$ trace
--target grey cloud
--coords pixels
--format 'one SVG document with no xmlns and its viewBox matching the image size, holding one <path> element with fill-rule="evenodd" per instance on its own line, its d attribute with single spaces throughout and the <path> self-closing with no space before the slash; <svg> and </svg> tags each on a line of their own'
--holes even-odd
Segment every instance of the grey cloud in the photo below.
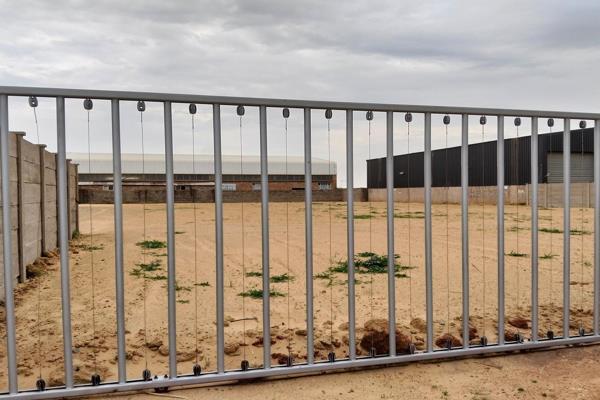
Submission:
<svg viewBox="0 0 600 400">
<path fill-rule="evenodd" d="M 596 69 L 600 62 L 600 2 L 588 0 L 574 2 L 552 1 L 441 1 L 350 0 L 342 2 L 310 0 L 284 1 L 271 0 L 131 1 L 0 1 L 0 82 L 4 85 L 21 85 L 157 91 L 266 97 L 301 98 L 422 104 L 440 104 L 559 109 L 593 111 L 598 109 L 600 92 Z M 156 137 L 160 136 L 161 117 L 148 115 L 148 123 L 156 124 Z M 324 146 L 322 128 L 314 138 L 315 146 Z M 136 129 L 134 112 L 125 123 L 132 130 Z M 30 122 L 15 118 L 14 127 L 30 126 Z M 176 127 L 185 132 L 187 120 L 175 121 Z M 342 166 L 344 158 L 339 146 L 334 155 Z M 382 146 L 382 137 L 377 136 L 375 146 Z M 206 119 L 203 129 L 210 129 L 210 121 Z M 19 114 L 25 119 L 30 117 L 25 111 Z M 73 139 L 74 148 L 82 144 Z"/>
</svg>

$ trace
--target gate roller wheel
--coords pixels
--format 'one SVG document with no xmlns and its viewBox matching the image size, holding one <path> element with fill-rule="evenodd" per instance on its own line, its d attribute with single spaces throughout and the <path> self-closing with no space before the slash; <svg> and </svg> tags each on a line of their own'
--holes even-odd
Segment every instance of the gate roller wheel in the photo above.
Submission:
<svg viewBox="0 0 600 400">
<path fill-rule="evenodd" d="M 201 368 L 202 367 L 198 364 L 195 364 L 193 367 L 193 375 L 196 376 L 200 376 L 202 371 Z"/>
<path fill-rule="evenodd" d="M 242 371 L 246 371 L 249 370 L 249 362 L 247 360 L 243 360 L 241 363 L 241 369 Z"/>
<path fill-rule="evenodd" d="M 91 383 L 93 386 L 97 386 L 100 385 L 101 381 L 101 378 L 99 374 L 93 374 L 91 377 Z"/>
<path fill-rule="evenodd" d="M 44 379 L 42 378 L 41 378 L 36 381 L 36 387 L 38 391 L 44 391 L 46 387 L 46 383 Z"/>
<path fill-rule="evenodd" d="M 416 347 L 414 343 L 410 343 L 408 347 L 408 350 L 409 354 L 415 354 L 416 352 Z"/>
<path fill-rule="evenodd" d="M 328 361 L 332 363 L 335 362 L 335 357 L 336 359 L 335 352 L 330 352 L 328 355 Z"/>
<path fill-rule="evenodd" d="M 145 381 L 150 381 L 152 378 L 151 371 L 149 369 L 145 369 L 142 374 L 142 379 Z"/>
</svg>

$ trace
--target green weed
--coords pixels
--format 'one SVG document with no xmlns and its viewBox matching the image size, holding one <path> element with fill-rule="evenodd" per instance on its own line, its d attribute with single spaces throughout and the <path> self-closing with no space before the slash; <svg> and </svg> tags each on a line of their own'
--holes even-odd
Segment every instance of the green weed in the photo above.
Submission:
<svg viewBox="0 0 600 400">
<path fill-rule="evenodd" d="M 150 249 L 165 248 L 167 247 L 167 243 L 163 241 L 155 240 L 143 240 L 145 241 L 137 242 L 136 245 L 141 247 L 145 249 Z"/>
<path fill-rule="evenodd" d="M 245 297 L 249 297 L 255 299 L 262 299 L 263 295 L 263 290 L 261 289 L 250 289 L 245 292 L 242 292 L 238 294 L 238 296 Z M 270 290 L 270 294 L 269 292 L 270 297 L 285 297 L 285 294 L 275 290 Z"/>
<path fill-rule="evenodd" d="M 295 278 L 292 276 L 287 274 L 287 273 L 283 273 L 285 274 L 271 276 L 269 280 L 273 283 L 280 283 L 284 282 L 293 281 Z"/>
<path fill-rule="evenodd" d="M 510 251 L 510 252 L 506 254 L 507 256 L 516 257 L 527 257 L 527 254 L 525 253 L 516 252 L 513 250 Z"/>
</svg>

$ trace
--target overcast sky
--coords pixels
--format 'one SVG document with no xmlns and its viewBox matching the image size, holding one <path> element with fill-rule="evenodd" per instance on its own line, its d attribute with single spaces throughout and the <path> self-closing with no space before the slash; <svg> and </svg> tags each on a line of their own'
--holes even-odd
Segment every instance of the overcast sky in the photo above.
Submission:
<svg viewBox="0 0 600 400">
<path fill-rule="evenodd" d="M 330 100 L 590 111 L 600 111 L 600 1 L 371 1 L 349 0 L 341 2 L 309 0 L 209 1 L 0 1 L 0 85 L 38 86 Z M 108 105 L 99 101 L 91 115 L 93 151 L 110 151 L 110 123 Z M 86 150 L 85 116 L 79 100 L 68 103 L 68 151 Z M 122 104 L 123 151 L 136 152 L 140 142 L 139 118 L 133 103 Z M 150 105 L 144 116 L 148 152 L 163 151 L 161 105 Z M 362 113 L 356 116 L 356 184 L 365 185 L 364 167 L 368 152 L 367 128 Z M 23 98 L 11 98 L 11 130 L 26 130 L 28 139 L 35 142 L 33 117 Z M 333 159 L 338 163 L 339 183 L 345 185 L 344 115 L 336 113 L 332 121 Z M 184 106 L 175 108 L 175 152 L 191 152 L 190 118 Z M 55 147 L 55 114 L 53 102 L 40 100 L 39 114 L 41 141 Z M 223 110 L 224 154 L 239 152 L 238 123 L 232 110 Z M 278 109 L 269 112 L 269 152 L 283 155 L 283 123 Z M 199 134 L 196 151 L 205 154 L 212 152 L 209 109 L 202 107 L 196 121 Z M 313 115 L 313 156 L 327 158 L 327 134 L 321 110 Z M 244 122 L 244 144 L 247 154 L 258 154 L 257 111 L 249 109 Z M 302 155 L 302 116 L 294 112 L 290 121 L 290 154 Z M 371 156 L 384 156 L 384 115 L 374 115 Z M 396 153 L 406 153 L 406 127 L 398 115 L 395 136 Z M 410 150 L 422 149 L 422 119 L 418 116 Z M 434 146 L 444 146 L 445 137 L 436 115 Z M 458 118 L 454 118 L 448 145 L 458 145 Z M 471 141 L 481 141 L 479 127 L 471 131 Z M 485 140 L 495 138 L 494 125 L 489 125 Z"/>
</svg>

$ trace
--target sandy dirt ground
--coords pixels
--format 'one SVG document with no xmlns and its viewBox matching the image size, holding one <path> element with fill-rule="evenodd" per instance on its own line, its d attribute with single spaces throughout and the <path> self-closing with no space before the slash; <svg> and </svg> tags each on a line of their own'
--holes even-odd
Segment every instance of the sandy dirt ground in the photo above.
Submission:
<svg viewBox="0 0 600 400">
<path fill-rule="evenodd" d="M 116 378 L 116 338 L 113 209 L 111 205 L 93 205 L 93 241 L 90 236 L 89 206 L 80 206 L 80 236 L 72 241 L 70 255 L 73 341 L 76 382 L 85 383 L 95 371 L 107 382 Z M 176 204 L 177 352 L 179 374 L 189 374 L 197 361 L 206 372 L 216 368 L 215 299 L 214 205 L 204 204 Z M 124 205 L 127 369 L 128 379 L 139 379 L 145 367 L 157 375 L 168 371 L 166 265 L 166 248 L 144 249 L 138 243 L 144 239 L 143 206 Z M 242 223 L 242 204 L 224 204 L 224 217 L 226 369 L 237 369 L 244 358 L 254 367 L 262 365 L 262 302 L 239 294 L 261 288 L 262 277 L 254 275 L 262 269 L 260 204 L 245 204 Z M 272 364 L 284 363 L 289 353 L 298 363 L 306 359 L 306 311 L 304 207 L 302 203 L 271 203 L 270 208 L 270 274 L 280 280 L 271 284 Z M 17 337 L 20 387 L 33 387 L 39 374 L 52 386 L 63 382 L 59 260 L 51 254 L 34 265 L 39 275 L 17 289 Z M 345 203 L 315 203 L 313 207 L 315 359 L 324 361 L 332 350 L 339 359 L 348 355 L 347 306 L 347 279 L 344 273 L 331 273 L 330 268 L 347 259 Z M 423 204 L 395 204 L 395 248 L 401 267 L 396 282 L 396 319 L 398 336 L 422 349 L 425 338 L 425 296 Z M 484 334 L 492 344 L 497 338 L 497 226 L 495 206 L 472 205 L 469 210 L 470 324 L 475 342 Z M 433 227 L 434 341 L 446 333 L 459 337 L 462 307 L 460 205 L 433 205 Z M 529 335 L 531 273 L 530 214 L 527 206 L 507 206 L 505 214 L 506 304 L 507 332 Z M 552 328 L 558 336 L 562 325 L 562 209 L 540 209 L 539 264 L 540 337 Z M 589 332 L 592 324 L 593 280 L 593 209 L 571 209 L 571 275 L 571 333 L 575 335 L 581 325 Z M 366 356 L 371 347 L 381 348 L 378 342 L 387 320 L 387 273 L 356 274 L 357 354 Z M 355 252 L 386 254 L 386 212 L 384 203 L 356 203 L 355 208 Z M 164 205 L 148 205 L 146 213 L 146 240 L 166 241 L 166 215 Z M 0 389 L 7 387 L 4 345 L 0 346 Z M 142 263 L 154 271 L 141 271 Z M 242 226 L 245 233 L 242 253 Z M 336 375 L 330 379 L 348 379 Z"/>
<path fill-rule="evenodd" d="M 174 390 L 170 391 L 164 399 L 199 399 L 206 400 L 239 399 L 256 400 L 289 398 L 288 394 L 293 393 L 293 399 L 308 400 L 348 399 L 352 400 L 373 399 L 404 399 L 408 400 L 441 399 L 492 400 L 501 399 L 564 399 L 583 400 L 600 398 L 600 379 L 597 374 L 600 346 L 588 346 L 539 352 L 480 358 L 474 358 L 432 363 L 419 363 L 401 366 L 271 381 L 261 381 L 236 385 Z M 155 393 L 149 391 L 141 394 L 114 395 L 113 399 L 150 400 L 160 399 Z"/>
</svg>

